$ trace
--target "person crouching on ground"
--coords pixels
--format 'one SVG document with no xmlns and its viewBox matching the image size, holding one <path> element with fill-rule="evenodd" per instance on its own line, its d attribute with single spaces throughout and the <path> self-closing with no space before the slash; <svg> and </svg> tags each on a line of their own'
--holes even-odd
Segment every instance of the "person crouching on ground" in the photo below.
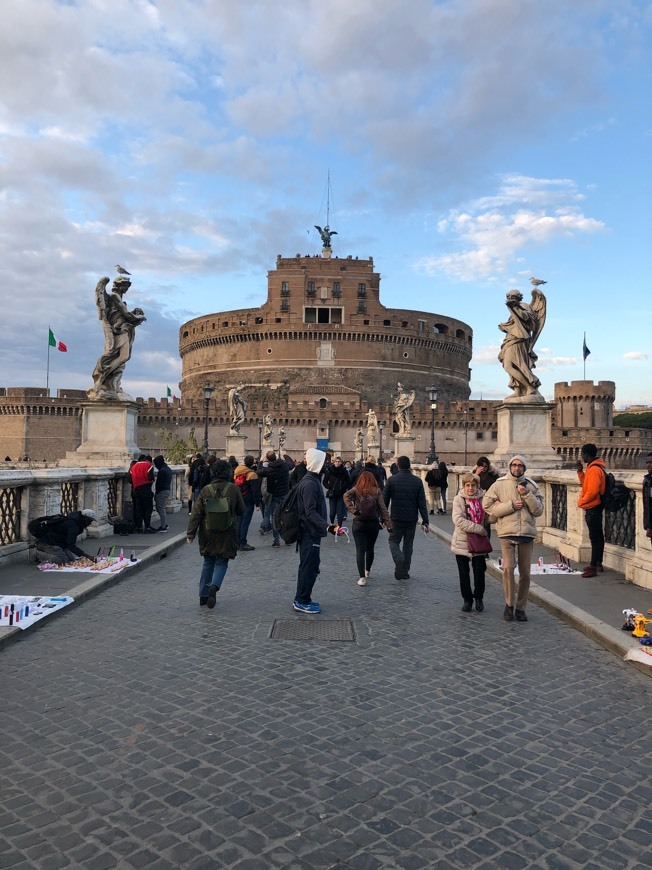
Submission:
<svg viewBox="0 0 652 870">
<path fill-rule="evenodd" d="M 452 517 L 454 528 L 451 544 L 451 550 L 456 558 L 461 592 L 464 602 L 462 608 L 463 612 L 472 612 L 474 600 L 476 609 L 479 613 L 484 610 L 483 600 L 485 589 L 486 555 L 476 555 L 469 552 L 468 535 L 470 533 L 487 537 L 485 514 L 482 504 L 483 493 L 479 486 L 479 478 L 475 473 L 465 473 L 461 479 L 461 489 L 454 499 L 452 507 Z M 470 581 L 470 568 L 473 572 L 473 590 Z"/>
<path fill-rule="evenodd" d="M 203 488 L 195 499 L 187 530 L 187 543 L 192 545 L 197 530 L 199 535 L 199 548 L 204 560 L 199 585 L 199 605 L 214 608 L 216 603 L 216 595 L 222 585 L 228 566 L 228 562 L 236 557 L 238 549 L 238 538 L 236 518 L 244 513 L 245 507 L 243 499 L 237 486 L 231 482 L 232 472 L 231 464 L 226 460 L 218 459 L 211 466 L 211 484 Z M 223 531 L 209 531 L 206 527 L 206 498 L 221 498 L 222 496 L 228 500 L 229 504 L 230 525 Z"/>
<path fill-rule="evenodd" d="M 391 520 L 376 479 L 372 473 L 366 471 L 361 473 L 356 482 L 354 487 L 344 492 L 344 503 L 354 516 L 352 527 L 352 531 L 356 547 L 356 559 L 359 579 L 357 584 L 364 587 L 371 572 L 374 559 L 374 548 L 381 526 L 391 530 L 392 526 Z"/>
<path fill-rule="evenodd" d="M 320 568 L 320 549 L 321 539 L 330 531 L 334 531 L 336 527 L 327 523 L 327 511 L 325 495 L 319 474 L 326 458 L 326 453 L 315 448 L 309 448 L 305 454 L 307 471 L 296 487 L 297 497 L 296 506 L 300 521 L 299 553 L 300 557 L 296 591 L 293 607 L 295 611 L 309 613 L 319 613 L 321 609 L 319 603 L 312 600 L 311 595 Z"/>
<path fill-rule="evenodd" d="M 483 507 L 490 521 L 495 521 L 497 534 L 500 539 L 503 563 L 502 577 L 506 604 L 503 616 L 506 621 L 528 621 L 525 611 L 530 583 L 530 573 L 533 545 L 536 534 L 535 518 L 542 515 L 544 508 L 543 497 L 535 482 L 525 477 L 526 461 L 522 456 L 516 455 L 510 460 L 508 473 L 497 480 L 483 497 Z M 519 575 L 518 589 L 515 594 L 514 572 L 517 552 Z"/>
</svg>

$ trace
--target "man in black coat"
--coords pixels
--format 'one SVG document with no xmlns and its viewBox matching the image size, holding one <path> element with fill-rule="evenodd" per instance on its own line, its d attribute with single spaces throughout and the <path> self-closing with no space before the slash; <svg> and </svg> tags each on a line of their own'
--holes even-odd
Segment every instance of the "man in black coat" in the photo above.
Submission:
<svg viewBox="0 0 652 870">
<path fill-rule="evenodd" d="M 296 487 L 297 499 L 296 506 L 300 522 L 300 530 L 299 549 L 300 557 L 295 598 L 292 606 L 295 611 L 307 613 L 320 613 L 320 604 L 312 600 L 311 595 L 319 571 L 321 538 L 325 537 L 328 531 L 333 531 L 334 526 L 327 523 L 327 510 L 323 487 L 320 478 L 320 473 L 326 457 L 324 452 L 315 448 L 309 448 L 306 452 L 306 460 L 307 472 Z"/>
<path fill-rule="evenodd" d="M 293 462 L 277 458 L 275 451 L 270 451 L 266 454 L 267 466 L 258 470 L 258 476 L 266 479 L 268 494 L 271 498 L 265 508 L 266 516 L 268 511 L 272 522 L 273 542 L 272 547 L 280 547 L 280 536 L 274 519 L 276 510 L 288 494 L 290 487 L 290 472 L 294 467 Z"/>
<path fill-rule="evenodd" d="M 398 471 L 388 479 L 383 491 L 383 498 L 391 516 L 392 528 L 389 534 L 389 547 L 395 566 L 395 579 L 408 579 L 411 562 L 416 525 L 420 514 L 424 529 L 429 530 L 428 511 L 423 483 L 420 478 L 412 474 L 410 467 L 410 459 L 406 456 L 399 456 L 397 460 Z"/>
<path fill-rule="evenodd" d="M 96 519 L 95 513 L 90 509 L 80 511 L 74 511 L 61 520 L 48 525 L 44 533 L 36 539 L 36 553 L 40 562 L 52 562 L 58 564 L 75 561 L 80 558 L 94 558 L 77 546 L 76 540 Z"/>
<path fill-rule="evenodd" d="M 157 470 L 155 482 L 155 492 L 154 497 L 155 509 L 159 515 L 160 521 L 158 531 L 163 533 L 168 531 L 168 527 L 166 505 L 171 493 L 172 488 L 173 474 L 171 468 L 167 465 L 163 456 L 159 455 L 154 458 L 153 463 Z"/>
</svg>

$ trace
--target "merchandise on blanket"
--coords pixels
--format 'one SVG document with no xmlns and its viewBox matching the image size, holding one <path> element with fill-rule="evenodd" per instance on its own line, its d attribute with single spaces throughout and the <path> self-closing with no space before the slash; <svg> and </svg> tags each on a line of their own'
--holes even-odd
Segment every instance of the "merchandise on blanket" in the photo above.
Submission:
<svg viewBox="0 0 652 870">
<path fill-rule="evenodd" d="M 25 629 L 47 615 L 72 603 L 74 599 L 68 596 L 15 596 L 1 595 L 0 600 L 0 625 Z"/>
</svg>

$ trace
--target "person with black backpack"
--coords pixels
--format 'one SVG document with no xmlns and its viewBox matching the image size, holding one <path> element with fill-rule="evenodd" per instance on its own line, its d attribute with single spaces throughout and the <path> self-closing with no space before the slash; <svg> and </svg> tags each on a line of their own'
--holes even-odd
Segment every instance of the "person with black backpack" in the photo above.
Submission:
<svg viewBox="0 0 652 870">
<path fill-rule="evenodd" d="M 589 565 L 585 566 L 581 576 L 585 578 L 597 577 L 598 572 L 603 572 L 603 557 L 605 540 L 603 526 L 603 510 L 602 497 L 605 492 L 607 477 L 604 461 L 597 456 L 597 448 L 595 444 L 587 443 L 582 446 L 581 451 L 582 459 L 577 461 L 577 467 L 578 477 L 581 484 L 581 492 L 577 503 L 579 508 L 585 511 L 585 517 L 591 544 L 591 560 Z M 583 463 L 587 463 L 585 471 Z"/>
<path fill-rule="evenodd" d="M 298 571 L 296 592 L 293 607 L 295 611 L 313 614 L 319 613 L 321 609 L 319 603 L 312 600 L 312 591 L 319 572 L 321 539 L 329 532 L 335 533 L 336 527 L 327 523 L 327 511 L 324 491 L 320 478 L 320 472 L 326 458 L 326 453 L 313 447 L 306 450 L 306 462 L 307 472 L 293 491 L 296 496 L 296 509 L 300 523 L 299 540 L 299 549 L 300 559 Z"/>
<path fill-rule="evenodd" d="M 359 586 L 365 586 L 369 577 L 374 560 L 374 549 L 381 525 L 391 531 L 392 525 L 389 513 L 383 499 L 382 492 L 373 474 L 364 470 L 358 478 L 353 488 L 349 489 L 344 495 L 344 502 L 353 515 L 352 531 L 356 547 L 356 560 L 359 578 L 357 582 Z"/>
<path fill-rule="evenodd" d="M 199 585 L 199 604 L 211 609 L 215 607 L 217 593 L 220 589 L 227 571 L 229 561 L 237 556 L 238 548 L 238 539 L 236 518 L 244 513 L 245 506 L 239 489 L 232 481 L 232 467 L 227 460 L 218 459 L 211 465 L 211 483 L 202 489 L 194 501 L 193 509 L 188 524 L 186 538 L 188 544 L 192 544 L 197 533 L 199 537 L 199 548 L 204 560 Z"/>
<path fill-rule="evenodd" d="M 50 562 L 56 564 L 64 564 L 82 558 L 94 558 L 76 545 L 77 538 L 97 519 L 93 510 L 86 509 L 82 511 L 74 511 L 67 515 L 51 515 L 37 518 L 29 523 L 28 530 L 35 538 L 35 546 L 38 562 Z"/>
</svg>

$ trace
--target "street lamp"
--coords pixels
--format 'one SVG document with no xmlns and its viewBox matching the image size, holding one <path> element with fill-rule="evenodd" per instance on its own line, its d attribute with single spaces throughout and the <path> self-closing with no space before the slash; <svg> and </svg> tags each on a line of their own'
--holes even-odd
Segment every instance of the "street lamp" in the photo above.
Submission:
<svg viewBox="0 0 652 870">
<path fill-rule="evenodd" d="M 427 461 L 429 464 L 434 463 L 437 459 L 435 443 L 435 414 L 437 406 L 437 388 L 433 385 L 428 388 L 428 396 L 431 407 L 431 435 L 430 452 L 428 456 Z"/>
<path fill-rule="evenodd" d="M 378 421 L 379 435 L 379 442 L 380 440 L 379 449 L 379 457 L 378 457 L 381 462 L 384 460 L 383 449 L 383 431 L 385 427 L 385 421 L 381 420 Z"/>
<path fill-rule="evenodd" d="M 258 441 L 258 459 L 260 459 L 262 455 L 262 444 L 263 420 L 258 418 L 257 423 L 259 436 Z"/>
<path fill-rule="evenodd" d="M 208 381 L 203 388 L 204 400 L 205 421 L 204 422 L 204 450 L 207 455 L 208 452 L 208 419 L 209 405 L 213 390 L 213 388 Z"/>
</svg>

